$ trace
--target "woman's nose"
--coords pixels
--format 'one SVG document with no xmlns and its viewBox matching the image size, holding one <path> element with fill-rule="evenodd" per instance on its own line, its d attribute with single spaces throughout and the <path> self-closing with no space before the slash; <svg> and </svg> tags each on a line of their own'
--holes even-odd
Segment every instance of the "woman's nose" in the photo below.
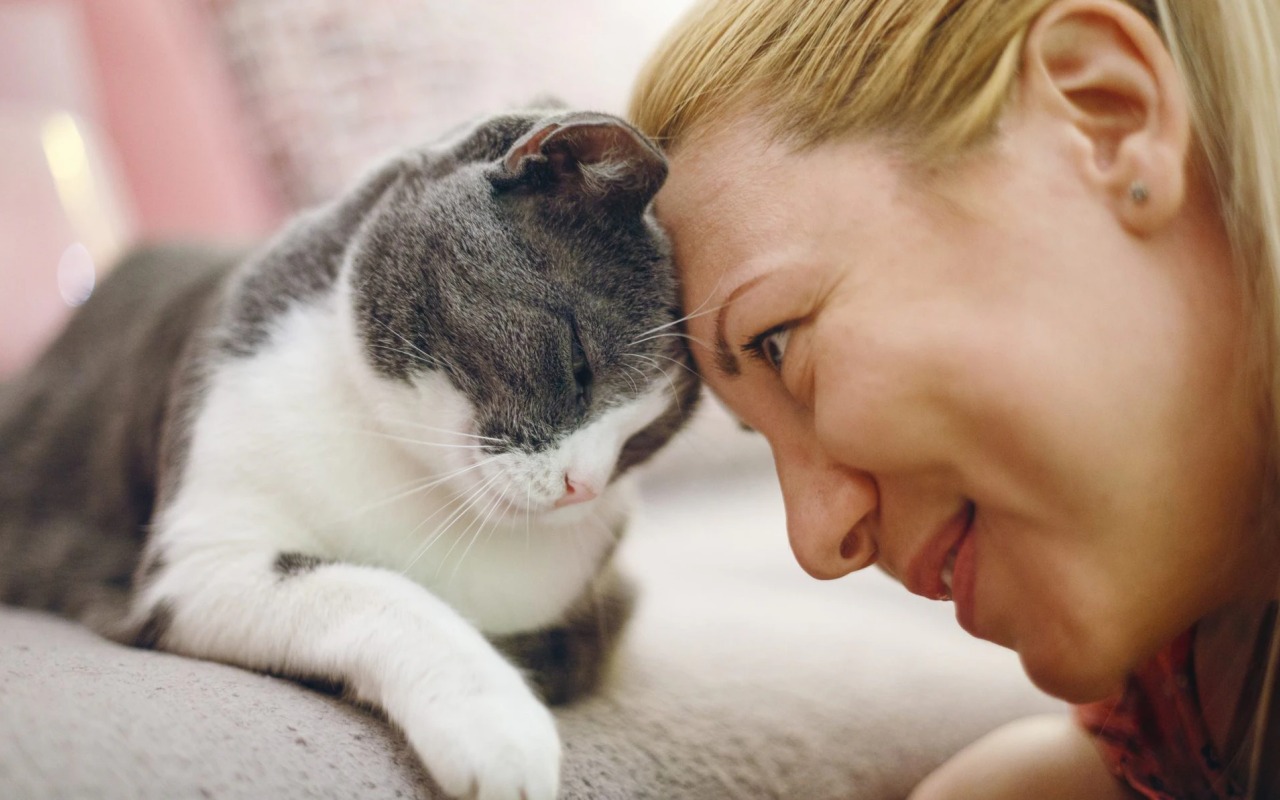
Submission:
<svg viewBox="0 0 1280 800">
<path fill-rule="evenodd" d="M 838 578 L 875 563 L 878 553 L 875 531 L 878 502 L 878 491 L 875 481 L 869 474 L 846 467 L 831 460 L 815 448 L 774 449 L 775 463 L 785 503 L 789 540 L 794 554 L 801 567 L 813 577 L 821 579 Z"/>
</svg>

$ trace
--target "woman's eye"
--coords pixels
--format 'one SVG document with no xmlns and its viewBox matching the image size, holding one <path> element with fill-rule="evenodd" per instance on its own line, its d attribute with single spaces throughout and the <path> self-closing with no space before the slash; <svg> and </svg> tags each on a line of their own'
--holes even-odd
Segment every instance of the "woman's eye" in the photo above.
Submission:
<svg viewBox="0 0 1280 800">
<path fill-rule="evenodd" d="M 750 355 L 763 361 L 771 367 L 775 372 L 781 372 L 790 333 L 790 327 L 778 326 L 754 337 L 744 346 L 744 350 Z"/>
<path fill-rule="evenodd" d="M 776 371 L 781 372 L 787 344 L 790 334 L 790 329 L 782 329 L 769 334 L 762 342 L 762 354 L 766 360 Z"/>
</svg>

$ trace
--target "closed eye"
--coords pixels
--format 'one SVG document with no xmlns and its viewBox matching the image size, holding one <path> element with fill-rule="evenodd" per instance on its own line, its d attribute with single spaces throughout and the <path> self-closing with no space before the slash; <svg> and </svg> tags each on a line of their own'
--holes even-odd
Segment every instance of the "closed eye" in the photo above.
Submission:
<svg viewBox="0 0 1280 800">
<path fill-rule="evenodd" d="M 774 327 L 754 336 L 741 346 L 743 353 L 766 364 L 776 372 L 781 373 L 784 358 L 791 331 L 791 323 L 785 323 Z"/>
<path fill-rule="evenodd" d="M 576 324 L 571 324 L 572 338 L 572 359 L 571 366 L 576 387 L 579 406 L 584 409 L 590 406 L 593 377 L 593 371 L 581 341 L 578 329 Z"/>
</svg>

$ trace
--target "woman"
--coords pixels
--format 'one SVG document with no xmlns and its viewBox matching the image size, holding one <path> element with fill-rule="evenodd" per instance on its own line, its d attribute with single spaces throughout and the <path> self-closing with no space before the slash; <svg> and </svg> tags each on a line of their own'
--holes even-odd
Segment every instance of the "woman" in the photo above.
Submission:
<svg viewBox="0 0 1280 800">
<path fill-rule="evenodd" d="M 1016 723 L 969 747 L 923 783 L 918 797 L 1280 797 L 1280 715 L 1270 701 L 1276 658 L 1273 618 L 1280 574 L 1276 479 L 1277 309 L 1280 228 L 1280 10 L 1274 0 L 708 0 L 693 10 L 653 58 L 634 95 L 633 118 L 671 154 L 671 177 L 656 202 L 683 273 L 689 332 L 705 380 L 733 413 L 772 444 L 795 558 L 816 578 L 835 578 L 877 562 L 917 594 L 955 601 L 958 622 L 973 634 L 1014 649 L 1037 686 L 1078 706 L 1075 719 L 1041 718 Z"/>
</svg>

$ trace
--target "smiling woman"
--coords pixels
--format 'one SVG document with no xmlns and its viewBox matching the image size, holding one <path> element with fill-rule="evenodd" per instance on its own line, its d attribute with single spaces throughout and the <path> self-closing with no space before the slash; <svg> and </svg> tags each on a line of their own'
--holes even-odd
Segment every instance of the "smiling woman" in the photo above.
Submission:
<svg viewBox="0 0 1280 800">
<path fill-rule="evenodd" d="M 1280 41 L 1280 10 L 1262 0 L 1213 2 L 838 0 L 802 3 L 709 1 L 695 9 L 652 60 L 636 91 L 632 114 L 671 154 L 671 175 L 656 206 L 672 235 L 695 354 L 708 384 L 744 423 L 766 435 L 773 449 L 795 558 L 814 577 L 834 579 L 877 562 L 918 595 L 955 600 L 958 621 L 972 634 L 1014 649 L 1039 687 L 1081 706 L 1079 723 L 1036 719 L 976 744 L 920 787 L 919 796 L 1151 797 L 1275 797 L 1280 756 L 1267 720 L 1275 658 L 1268 648 L 1280 571 L 1275 515 L 1275 271 L 1280 264 L 1280 160 L 1269 141 L 1276 125 L 1238 125 L 1243 108 L 1273 123 L 1280 118 L 1280 66 L 1265 42 Z"/>
</svg>

